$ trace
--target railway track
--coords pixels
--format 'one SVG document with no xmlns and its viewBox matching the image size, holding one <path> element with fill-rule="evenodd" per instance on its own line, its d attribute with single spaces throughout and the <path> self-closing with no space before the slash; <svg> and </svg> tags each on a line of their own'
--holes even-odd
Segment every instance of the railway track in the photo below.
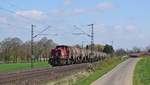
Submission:
<svg viewBox="0 0 150 85">
<path fill-rule="evenodd" d="M 90 64 L 89 63 L 86 63 L 82 64 L 78 64 L 65 66 L 61 66 L 50 68 L 45 68 L 35 69 L 27 71 L 16 72 L 6 73 L 0 74 L 0 85 L 39 85 L 44 83 L 48 81 L 58 79 L 71 74 L 74 72 L 76 72 L 80 70 L 84 70 L 88 68 Z"/>
</svg>

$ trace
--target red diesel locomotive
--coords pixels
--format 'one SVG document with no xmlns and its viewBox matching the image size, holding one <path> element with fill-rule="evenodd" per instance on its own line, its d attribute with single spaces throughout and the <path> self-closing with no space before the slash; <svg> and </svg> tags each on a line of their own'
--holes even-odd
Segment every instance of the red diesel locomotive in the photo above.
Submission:
<svg viewBox="0 0 150 85">
<path fill-rule="evenodd" d="M 56 48 L 52 49 L 51 52 L 51 57 L 49 59 L 49 64 L 53 65 L 54 66 L 67 65 L 72 64 L 76 64 L 83 63 L 92 62 L 105 59 L 106 55 L 105 53 L 101 52 L 95 52 L 95 50 L 91 56 L 91 51 L 86 49 L 82 49 L 80 48 L 74 47 L 63 45 L 58 45 L 60 46 L 56 46 Z"/>
</svg>

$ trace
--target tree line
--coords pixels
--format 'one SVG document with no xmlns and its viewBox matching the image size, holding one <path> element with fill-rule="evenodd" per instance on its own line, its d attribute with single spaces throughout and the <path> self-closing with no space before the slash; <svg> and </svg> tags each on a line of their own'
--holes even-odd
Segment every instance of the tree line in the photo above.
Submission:
<svg viewBox="0 0 150 85">
<path fill-rule="evenodd" d="M 31 41 L 25 41 L 25 42 L 20 39 L 20 38 L 15 37 L 13 38 L 7 38 L 1 41 L 0 44 L 0 63 L 10 63 L 27 62 L 31 62 Z M 34 59 L 32 60 L 37 61 L 47 61 L 50 56 L 51 56 L 50 53 L 51 49 L 55 47 L 57 45 L 53 40 L 49 39 L 48 39 L 45 37 L 44 37 L 38 41 L 36 41 L 33 43 L 34 49 L 33 47 L 34 54 L 33 52 L 34 56 Z M 128 51 L 121 48 L 121 49 L 114 50 L 113 46 L 107 44 L 105 45 L 95 44 L 94 47 L 94 51 L 104 52 L 108 54 L 113 54 L 121 56 L 124 55 L 128 54 L 130 51 Z M 134 47 L 131 51 L 135 52 L 140 52 L 140 48 Z M 83 48 L 90 49 L 91 47 L 91 45 L 87 45 Z M 145 49 L 148 50 L 150 53 L 150 46 L 149 46 Z M 75 47 L 79 47 L 81 48 L 83 47 L 79 45 L 75 45 Z"/>
<path fill-rule="evenodd" d="M 7 63 L 11 63 L 26 62 L 30 62 L 31 60 L 31 41 L 28 41 L 24 42 L 20 39 L 16 37 L 14 38 L 7 38 L 0 42 L 0 62 Z M 45 37 L 39 40 L 40 41 L 35 41 L 33 45 L 34 47 L 33 49 L 35 58 L 32 60 L 36 61 L 40 61 L 44 60 L 46 61 L 50 55 L 50 50 L 56 46 L 57 44 L 52 41 L 54 40 L 48 39 Z"/>
</svg>

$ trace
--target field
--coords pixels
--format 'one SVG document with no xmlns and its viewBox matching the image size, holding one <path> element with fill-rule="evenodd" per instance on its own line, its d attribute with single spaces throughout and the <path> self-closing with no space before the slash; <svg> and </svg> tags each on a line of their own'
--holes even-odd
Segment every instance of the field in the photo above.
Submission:
<svg viewBox="0 0 150 85">
<path fill-rule="evenodd" d="M 150 85 L 150 57 L 145 57 L 143 58 L 137 63 L 134 74 L 134 85 Z"/>
<path fill-rule="evenodd" d="M 0 73 L 6 72 L 10 72 L 23 70 L 27 70 L 31 69 L 31 64 L 29 63 L 16 63 L 12 64 L 0 64 Z M 37 62 L 33 64 L 34 66 L 34 68 L 46 67 L 50 67 L 49 66 L 47 62 Z"/>
<path fill-rule="evenodd" d="M 111 58 L 105 61 L 97 68 L 96 69 L 95 71 L 88 76 L 81 79 L 75 82 L 77 83 L 74 85 L 89 85 L 96 80 L 102 76 L 106 73 L 110 71 L 112 69 L 117 65 L 123 61 L 122 59 L 114 57 L 115 58 Z"/>
</svg>

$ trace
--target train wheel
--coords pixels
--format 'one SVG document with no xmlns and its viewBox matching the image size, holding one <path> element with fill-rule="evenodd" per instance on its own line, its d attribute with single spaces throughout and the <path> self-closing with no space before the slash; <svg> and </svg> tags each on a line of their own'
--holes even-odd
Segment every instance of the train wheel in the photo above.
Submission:
<svg viewBox="0 0 150 85">
<path fill-rule="evenodd" d="M 69 60 L 71 61 L 71 64 L 74 64 L 74 59 Z"/>
<path fill-rule="evenodd" d="M 76 64 L 78 64 L 78 58 L 76 56 L 75 63 Z"/>
<path fill-rule="evenodd" d="M 72 63 L 75 64 L 75 59 L 72 59 Z"/>
<path fill-rule="evenodd" d="M 61 62 L 60 65 L 65 65 L 65 61 L 66 60 L 62 59 L 59 61 Z"/>
<path fill-rule="evenodd" d="M 70 64 L 70 60 L 69 59 L 65 59 L 65 64 L 68 65 Z"/>
<path fill-rule="evenodd" d="M 88 56 L 86 56 L 86 61 L 84 62 L 88 63 Z"/>
<path fill-rule="evenodd" d="M 86 58 L 84 56 L 82 62 L 83 63 L 87 62 L 86 61 Z"/>
</svg>

